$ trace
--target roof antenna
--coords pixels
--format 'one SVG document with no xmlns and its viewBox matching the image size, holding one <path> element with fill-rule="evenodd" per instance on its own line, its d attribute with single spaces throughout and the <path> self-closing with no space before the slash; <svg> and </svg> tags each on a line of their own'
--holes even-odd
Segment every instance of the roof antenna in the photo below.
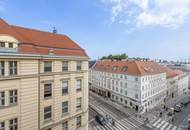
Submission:
<svg viewBox="0 0 190 130">
<path fill-rule="evenodd" d="M 53 27 L 53 33 L 56 34 L 57 34 L 57 30 L 56 27 Z"/>
</svg>

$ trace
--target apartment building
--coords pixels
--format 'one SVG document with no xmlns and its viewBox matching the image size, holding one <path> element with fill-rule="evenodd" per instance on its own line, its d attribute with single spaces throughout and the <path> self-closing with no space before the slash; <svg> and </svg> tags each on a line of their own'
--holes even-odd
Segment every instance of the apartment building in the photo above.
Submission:
<svg viewBox="0 0 190 130">
<path fill-rule="evenodd" d="M 167 78 L 167 99 L 169 99 L 182 95 L 188 91 L 188 86 L 189 78 L 188 74 L 180 70 L 175 70 L 171 69 L 168 67 L 163 67 L 164 71 L 166 72 Z"/>
<path fill-rule="evenodd" d="M 139 112 L 145 112 L 155 107 L 156 106 L 164 103 L 166 97 L 167 87 L 167 83 L 166 74 L 162 67 L 158 64 L 154 62 L 150 61 L 138 61 L 134 60 L 126 61 L 111 61 L 105 60 L 103 61 L 97 61 L 90 70 L 89 79 L 90 84 L 90 88 L 91 90 L 109 98 L 112 100 L 124 105 L 124 106 L 132 108 Z"/>
<path fill-rule="evenodd" d="M 64 35 L 47 32 L 11 25 L 0 19 L 0 130 L 88 130 L 88 57 L 84 50 L 68 37 Z"/>
</svg>

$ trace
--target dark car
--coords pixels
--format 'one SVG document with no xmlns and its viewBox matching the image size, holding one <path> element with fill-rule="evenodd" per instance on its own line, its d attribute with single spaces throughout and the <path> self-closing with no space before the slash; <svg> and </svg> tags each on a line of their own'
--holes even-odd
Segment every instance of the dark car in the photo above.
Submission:
<svg viewBox="0 0 190 130">
<path fill-rule="evenodd" d="M 175 113 L 176 112 L 180 112 L 181 110 L 181 106 L 179 105 L 175 105 L 174 108 Z"/>
<path fill-rule="evenodd" d="M 97 114 L 95 117 L 96 121 L 102 125 L 104 126 L 105 125 L 108 123 L 108 119 L 106 118 L 107 117 L 101 114 Z"/>
</svg>

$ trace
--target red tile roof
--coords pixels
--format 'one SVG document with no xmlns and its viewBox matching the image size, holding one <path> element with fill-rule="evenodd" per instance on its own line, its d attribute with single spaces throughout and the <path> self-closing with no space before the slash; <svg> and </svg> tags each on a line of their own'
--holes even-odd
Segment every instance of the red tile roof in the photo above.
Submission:
<svg viewBox="0 0 190 130">
<path fill-rule="evenodd" d="M 106 72 L 122 74 L 135 75 L 143 76 L 144 75 L 149 75 L 162 73 L 166 73 L 166 77 L 169 78 L 171 78 L 185 73 L 179 70 L 173 70 L 168 67 L 166 67 L 162 66 L 155 62 L 151 61 L 139 61 L 135 60 L 129 61 L 115 61 L 105 60 L 103 61 L 97 61 L 95 65 L 94 65 L 92 69 L 99 71 L 103 71 Z M 118 69 L 113 69 L 114 67 Z M 127 67 L 127 69 L 123 68 L 126 67 Z"/>
<path fill-rule="evenodd" d="M 83 56 L 87 57 L 87 55 L 83 49 L 68 37 L 66 35 L 56 34 L 48 32 L 40 31 L 38 30 L 21 27 L 16 26 L 7 24 L 5 21 L 0 18 L 0 34 L 6 34 L 15 37 L 20 43 L 18 48 L 19 52 L 20 53 L 39 54 L 49 54 L 49 52 L 52 48 L 55 55 L 68 55 Z"/>
<path fill-rule="evenodd" d="M 108 61 L 97 61 L 95 65 L 94 65 L 92 69 L 100 71 L 104 71 L 114 73 L 118 73 L 132 75 L 138 75 L 142 76 L 143 75 L 147 75 L 163 73 L 165 72 L 162 67 L 158 64 L 154 62 L 150 61 L 110 61 L 106 60 Z M 118 69 L 116 69 L 114 71 L 114 67 Z"/>
</svg>

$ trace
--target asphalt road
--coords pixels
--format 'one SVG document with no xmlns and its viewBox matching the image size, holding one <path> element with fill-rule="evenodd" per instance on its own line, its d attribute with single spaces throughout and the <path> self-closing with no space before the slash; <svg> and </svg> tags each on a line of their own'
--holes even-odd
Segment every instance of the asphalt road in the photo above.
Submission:
<svg viewBox="0 0 190 130">
<path fill-rule="evenodd" d="M 100 98 L 95 97 L 92 95 L 89 96 L 89 101 L 90 107 L 98 111 L 104 112 L 103 113 L 108 115 L 110 117 L 116 121 L 116 125 L 114 126 L 111 125 L 111 123 L 107 123 L 109 124 L 105 126 L 102 126 L 99 124 L 94 120 L 93 119 L 93 115 L 94 113 L 92 109 L 90 109 L 89 122 L 91 129 L 96 130 L 145 130 L 150 129 L 145 126 L 144 122 L 140 122 L 140 121 L 135 119 L 131 116 L 127 115 L 126 114 L 121 112 L 114 107 L 109 104 Z"/>
</svg>

